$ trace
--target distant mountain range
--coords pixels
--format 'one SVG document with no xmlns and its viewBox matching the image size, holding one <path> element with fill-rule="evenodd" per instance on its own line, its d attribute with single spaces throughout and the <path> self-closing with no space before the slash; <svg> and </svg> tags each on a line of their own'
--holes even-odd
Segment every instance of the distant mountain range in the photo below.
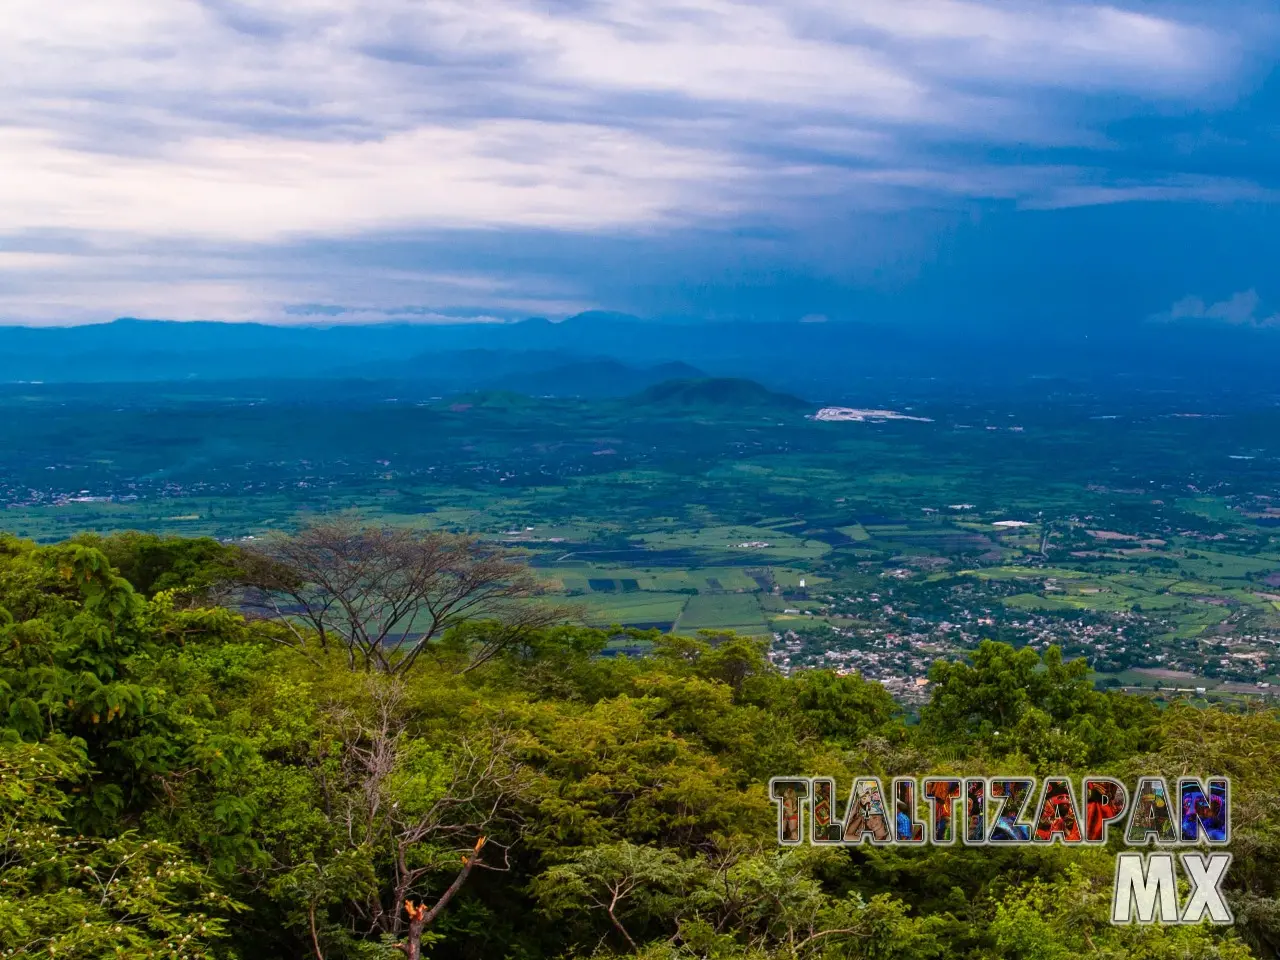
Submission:
<svg viewBox="0 0 1280 960">
<path fill-rule="evenodd" d="M 775 390 L 832 401 L 858 393 L 866 381 L 956 385 L 1102 382 L 1183 389 L 1276 390 L 1280 356 L 1280 331 L 1213 325 L 1145 324 L 1105 330 L 984 330 L 893 326 L 848 322 L 654 322 L 617 314 L 587 313 L 556 323 L 537 318 L 515 323 L 403 324 L 304 326 L 133 320 L 71 328 L 0 327 L 0 382 L 98 383 L 277 380 L 391 383 L 408 392 L 440 395 L 479 390 L 508 390 L 535 395 L 598 397 L 626 396 L 668 380 L 748 376 Z"/>
<path fill-rule="evenodd" d="M 439 393 L 475 391 L 506 391 L 538 396 L 571 397 L 621 397 L 669 379 L 702 377 L 703 372 L 688 364 L 675 362 L 636 366 L 611 357 L 578 357 L 569 351 L 472 349 L 420 353 L 406 360 L 380 360 L 336 368 L 328 374 L 336 379 L 386 381 L 418 385 Z"/>
</svg>

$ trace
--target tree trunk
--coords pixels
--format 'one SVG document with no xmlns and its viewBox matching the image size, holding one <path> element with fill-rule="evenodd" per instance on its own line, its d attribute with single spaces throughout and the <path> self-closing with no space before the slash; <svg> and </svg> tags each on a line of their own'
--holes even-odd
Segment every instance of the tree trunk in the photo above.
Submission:
<svg viewBox="0 0 1280 960">
<path fill-rule="evenodd" d="M 486 841 L 486 837 L 480 837 L 476 842 L 472 857 L 463 857 L 464 866 L 455 879 L 433 907 L 428 911 L 425 904 L 416 905 L 411 901 L 405 900 L 405 909 L 410 919 L 407 942 L 402 946 L 409 960 L 420 960 L 421 952 L 420 942 L 424 928 L 435 920 L 462 886 L 479 859 L 480 852 Z"/>
<path fill-rule="evenodd" d="M 420 943 L 423 930 L 426 924 L 426 917 L 425 908 L 420 908 L 416 917 L 410 921 L 408 932 L 407 947 L 405 951 L 408 960 L 420 960 L 421 954 L 421 948 Z"/>
<path fill-rule="evenodd" d="M 638 951 L 638 946 L 634 940 L 615 914 L 615 909 L 620 898 L 617 890 L 614 890 L 612 900 L 607 909 L 608 915 L 614 927 L 625 939 L 633 951 Z"/>
<path fill-rule="evenodd" d="M 309 913 L 310 931 L 313 947 L 317 960 L 325 960 L 325 957 L 321 949 L 318 937 L 316 922 L 316 905 L 313 903 L 309 905 Z"/>
</svg>

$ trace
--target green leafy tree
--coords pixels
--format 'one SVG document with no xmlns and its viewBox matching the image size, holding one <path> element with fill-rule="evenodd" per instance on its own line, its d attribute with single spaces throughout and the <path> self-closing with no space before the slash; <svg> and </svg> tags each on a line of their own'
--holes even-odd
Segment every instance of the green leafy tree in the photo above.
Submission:
<svg viewBox="0 0 1280 960">
<path fill-rule="evenodd" d="M 995 956 L 1021 960 L 1071 960 L 1081 956 L 1109 960 L 1244 960 L 1252 955 L 1247 946 L 1230 933 L 1224 935 L 1210 927 L 1149 924 L 1113 926 L 1107 920 L 1112 894 L 1111 862 L 1104 856 L 1088 856 L 1087 861 L 1070 865 L 1062 876 L 1052 881 L 1035 880 L 1008 892 L 998 904 L 991 928 L 995 943 Z"/>
<path fill-rule="evenodd" d="M 936 660 L 929 674 L 934 686 L 930 703 L 920 711 L 923 729 L 940 741 L 981 744 L 983 751 L 997 757 L 1021 751 L 1046 769 L 1085 763 L 1103 763 L 1123 755 L 1158 733 L 1157 712 L 1149 703 L 1093 690 L 1084 659 L 1064 661 L 1060 649 L 1051 646 L 1042 656 L 1028 646 L 1020 649 L 986 640 L 971 654 L 971 663 Z"/>
<path fill-rule="evenodd" d="M 87 767 L 81 743 L 55 736 L 44 742 L 0 741 L 0 949 L 4 956 L 85 958 L 166 956 L 199 960 L 216 956 L 216 944 L 226 936 L 227 917 L 240 907 L 221 892 L 206 871 L 186 857 L 175 844 L 127 832 L 105 838 L 74 834 L 63 828 L 63 814 L 71 801 L 64 788 L 82 781 Z"/>
<path fill-rule="evenodd" d="M 633 951 L 639 947 L 624 921 L 671 918 L 679 914 L 686 897 L 699 878 L 696 865 L 683 861 L 674 851 L 622 842 L 596 845 L 577 853 L 570 862 L 553 867 L 535 880 L 531 889 L 549 915 L 554 917 L 575 911 L 597 911 L 607 916 L 609 924 Z"/>
<path fill-rule="evenodd" d="M 211 538 L 168 537 L 135 531 L 127 531 L 107 536 L 83 533 L 71 542 L 97 549 L 105 556 L 113 568 L 141 594 L 149 598 L 162 591 L 174 591 L 193 601 L 205 602 L 224 598 L 228 587 L 239 578 L 239 550 Z"/>
</svg>

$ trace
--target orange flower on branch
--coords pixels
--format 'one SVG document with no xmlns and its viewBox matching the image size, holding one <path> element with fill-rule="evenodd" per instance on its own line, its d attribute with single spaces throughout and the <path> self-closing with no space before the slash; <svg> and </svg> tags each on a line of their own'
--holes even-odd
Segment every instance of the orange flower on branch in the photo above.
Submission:
<svg viewBox="0 0 1280 960">
<path fill-rule="evenodd" d="M 405 909 L 411 921 L 418 921 L 423 919 L 427 911 L 425 903 L 415 905 L 412 900 L 405 900 Z"/>
</svg>

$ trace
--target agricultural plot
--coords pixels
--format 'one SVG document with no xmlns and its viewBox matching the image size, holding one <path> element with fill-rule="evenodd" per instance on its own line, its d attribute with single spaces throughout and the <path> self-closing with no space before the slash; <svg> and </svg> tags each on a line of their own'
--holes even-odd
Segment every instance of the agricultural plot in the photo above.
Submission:
<svg viewBox="0 0 1280 960">
<path fill-rule="evenodd" d="M 1074 611 L 1084 609 L 1084 605 L 1073 602 L 1065 598 L 1048 595 L 1028 593 L 1014 595 L 1003 600 L 1005 606 L 1018 609 L 1052 611 Z"/>
<path fill-rule="evenodd" d="M 739 525 L 718 525 L 678 531 L 657 531 L 643 534 L 638 538 L 646 548 L 654 550 L 691 550 L 718 557 L 722 561 L 753 565 L 799 560 L 816 560 L 830 550 L 830 546 L 820 541 L 796 536 L 773 528 Z"/>
<path fill-rule="evenodd" d="M 847 537 L 851 540 L 857 542 L 871 540 L 871 535 L 867 529 L 860 523 L 836 527 L 836 531 Z"/>
<path fill-rule="evenodd" d="M 616 594 L 604 593 L 595 593 L 568 598 L 567 602 L 581 609 L 584 619 L 589 624 L 603 626 L 616 623 L 626 626 L 651 627 L 667 630 L 675 623 L 686 603 L 690 599 L 687 595 L 637 592 Z"/>
<path fill-rule="evenodd" d="M 690 597 L 681 614 L 675 628 L 678 632 L 692 633 L 702 629 L 729 629 L 752 635 L 764 635 L 769 632 L 758 601 L 754 596 L 745 594 L 726 594 L 722 595 L 701 595 Z"/>
<path fill-rule="evenodd" d="M 761 586 L 745 571 L 752 568 L 718 567 L 687 569 L 598 566 L 583 560 L 568 560 L 538 568 L 545 575 L 543 580 L 568 593 L 649 591 L 664 592 L 749 592 L 759 590 Z"/>
<path fill-rule="evenodd" d="M 1179 558 L 1179 566 L 1191 576 L 1214 580 L 1223 579 L 1242 579 L 1252 574 L 1268 572 L 1276 569 L 1278 564 L 1273 560 L 1261 557 L 1248 557 L 1196 549 L 1195 556 Z"/>
<path fill-rule="evenodd" d="M 980 580 L 1038 581 L 1045 580 L 1081 580 L 1089 578 L 1089 574 L 1083 571 L 1060 567 L 1038 567 L 1034 568 L 1024 567 L 998 566 L 989 568 L 971 569 L 959 571 L 960 575 L 972 576 Z"/>
</svg>

